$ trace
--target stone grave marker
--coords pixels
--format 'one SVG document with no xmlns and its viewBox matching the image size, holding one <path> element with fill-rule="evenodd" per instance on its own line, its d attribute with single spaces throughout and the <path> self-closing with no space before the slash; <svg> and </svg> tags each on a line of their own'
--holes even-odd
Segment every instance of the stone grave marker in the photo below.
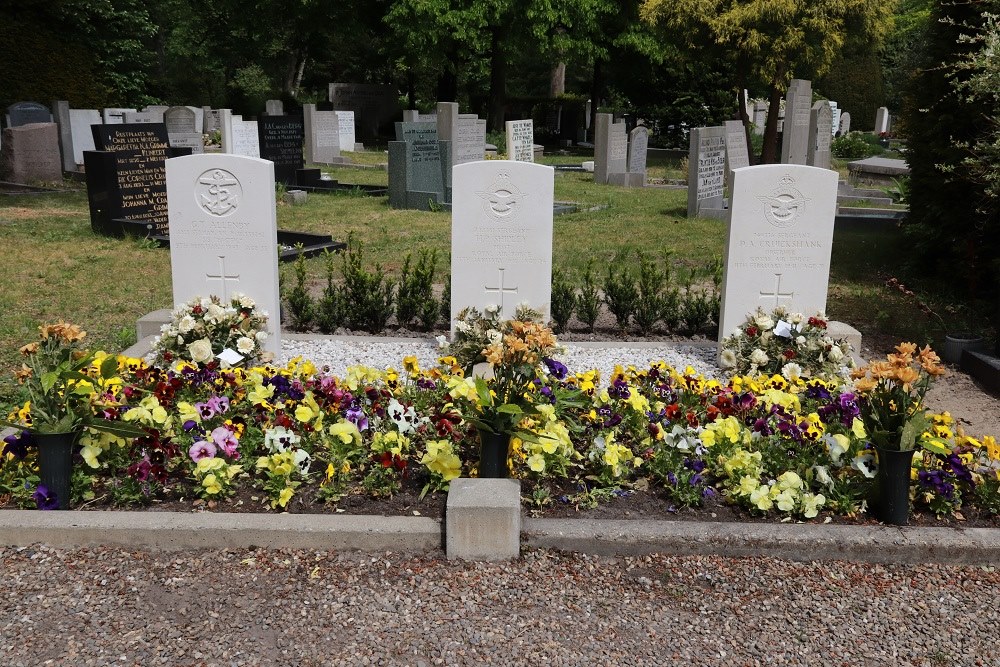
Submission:
<svg viewBox="0 0 1000 667">
<path fill-rule="evenodd" d="M 396 133 L 399 140 L 389 142 L 389 203 L 392 208 L 430 210 L 431 206 L 445 203 L 444 172 L 441 145 L 437 138 L 436 124 L 428 122 L 396 123 Z"/>
<path fill-rule="evenodd" d="M 754 103 L 752 120 L 754 127 L 755 134 L 763 134 L 764 132 L 767 119 L 768 105 L 767 101 L 761 100 L 756 100 Z"/>
<path fill-rule="evenodd" d="M 273 99 L 265 101 L 265 115 L 278 116 L 284 115 L 284 108 L 282 100 Z"/>
<path fill-rule="evenodd" d="M 275 177 L 278 182 L 289 184 L 295 184 L 296 171 L 304 166 L 303 154 L 304 126 L 302 117 L 294 116 L 271 116 L 263 115 L 258 120 L 260 158 L 273 161 L 275 165 Z"/>
<path fill-rule="evenodd" d="M 102 112 L 102 116 L 104 124 L 122 124 L 125 122 L 124 117 L 126 113 L 135 113 L 137 110 L 133 108 L 105 108 Z"/>
<path fill-rule="evenodd" d="M 732 174 L 735 169 L 750 166 L 750 161 L 747 146 L 745 129 L 742 122 L 737 120 L 730 120 L 725 122 L 726 140 L 726 185 L 731 191 L 731 182 Z"/>
<path fill-rule="evenodd" d="M 95 150 L 92 126 L 103 124 L 100 112 L 95 109 L 69 109 L 69 114 L 72 139 L 73 158 L 76 165 L 84 165 L 84 152 Z"/>
<path fill-rule="evenodd" d="M 169 146 L 164 124 L 106 124 L 92 126 L 95 150 L 84 152 L 84 159 L 91 216 L 91 225 L 95 232 L 112 235 L 121 235 L 121 225 L 113 220 L 145 221 L 153 225 L 154 234 L 169 234 L 168 224 L 164 162 L 168 156 Z"/>
<path fill-rule="evenodd" d="M 203 107 L 187 106 L 187 108 L 195 114 L 195 127 L 194 132 L 201 134 L 205 133 L 204 126 L 204 121 L 205 119 Z"/>
<path fill-rule="evenodd" d="M 203 129 L 205 133 L 209 133 L 222 130 L 222 117 L 221 110 L 214 110 L 209 107 L 203 107 Z"/>
<path fill-rule="evenodd" d="M 484 159 L 486 148 L 485 149 L 486 121 L 480 119 L 474 114 L 460 114 L 452 146 L 452 166 L 468 162 L 479 161 Z"/>
<path fill-rule="evenodd" d="M 890 115 L 887 107 L 882 106 L 877 109 L 874 131 L 876 135 L 889 131 L 891 126 Z"/>
<path fill-rule="evenodd" d="M 509 160 L 528 162 L 534 162 L 533 122 L 531 118 L 523 120 L 506 121 L 505 126 L 506 133 L 507 155 Z"/>
<path fill-rule="evenodd" d="M 839 132 L 839 136 L 843 136 L 850 132 L 851 120 L 851 116 L 849 112 L 844 111 L 841 114 L 839 127 L 838 132 Z"/>
<path fill-rule="evenodd" d="M 482 312 L 489 305 L 498 305 L 502 317 L 510 317 L 519 303 L 526 303 L 541 312 L 546 321 L 550 315 L 551 288 L 554 170 L 551 166 L 523 162 L 494 160 L 468 163 L 453 167 L 454 182 L 452 222 L 451 303 L 452 327 L 459 311 L 465 307 L 475 307 Z"/>
<path fill-rule="evenodd" d="M 379 135 L 379 129 L 384 125 L 394 120 L 398 111 L 398 93 L 395 87 L 388 85 L 335 82 L 329 84 L 329 99 L 335 110 L 351 111 L 355 113 L 356 134 L 364 141 L 374 141 Z"/>
<path fill-rule="evenodd" d="M 595 183 L 606 184 L 610 182 L 610 175 L 625 173 L 627 168 L 628 142 L 624 121 L 614 122 L 612 114 L 598 113 L 596 117 L 595 136 L 595 161 L 594 177 Z"/>
<path fill-rule="evenodd" d="M 643 186 L 645 181 L 647 166 L 648 143 L 649 131 L 645 126 L 638 126 L 629 133 L 628 164 L 628 172 L 642 174 Z"/>
<path fill-rule="evenodd" d="M 839 130 L 842 111 L 839 107 L 837 102 L 833 101 L 828 101 L 831 111 L 831 136 L 836 136 L 836 134 Z"/>
<path fill-rule="evenodd" d="M 807 163 L 812 166 L 829 170 L 831 164 L 832 116 L 832 109 L 826 101 L 818 101 L 813 106 L 811 111 L 809 151 L 807 157 Z"/>
<path fill-rule="evenodd" d="M 726 150 L 726 128 L 722 126 L 694 128 L 690 133 L 688 167 L 688 200 L 687 217 L 692 218 L 697 216 L 718 218 L 724 216 L 724 197 Z"/>
<path fill-rule="evenodd" d="M 275 209 L 274 164 L 266 160 L 226 154 L 202 154 L 169 159 L 166 163 L 166 188 L 169 211 L 171 267 L 174 303 L 180 304 L 198 296 L 218 295 L 226 303 L 233 293 L 242 293 L 252 298 L 268 315 L 268 338 L 263 348 L 276 354 L 281 350 L 276 214 Z"/>
<path fill-rule="evenodd" d="M 303 115 L 305 138 L 305 162 L 311 164 L 332 164 L 341 162 L 340 149 L 340 136 L 336 113 L 332 111 L 318 111 L 315 104 L 304 104 L 303 109 Z"/>
<path fill-rule="evenodd" d="M 76 163 L 74 159 L 74 150 L 73 145 L 70 112 L 68 101 L 61 100 L 52 103 L 53 116 L 58 127 L 58 140 L 61 157 L 62 170 L 68 172 L 72 172 L 76 171 Z"/>
<path fill-rule="evenodd" d="M 197 129 L 197 114 L 192 108 L 184 106 L 175 106 L 167 109 L 163 114 L 163 121 L 166 126 L 170 146 L 174 148 L 190 148 L 195 154 L 204 152 L 202 134 Z"/>
<path fill-rule="evenodd" d="M 781 153 L 781 162 L 787 164 L 806 164 L 810 139 L 809 132 L 812 102 L 812 95 L 811 82 L 807 80 L 793 79 L 790 84 L 786 95 L 785 114 L 785 120 L 783 131 Z"/>
<path fill-rule="evenodd" d="M 337 118 L 339 137 L 339 150 L 351 152 L 358 150 L 356 143 L 355 116 L 354 111 L 335 111 Z"/>
<path fill-rule="evenodd" d="M 18 102 L 9 106 L 6 111 L 7 121 L 7 127 L 17 127 L 28 124 L 47 123 L 53 122 L 53 118 L 49 109 L 40 103 L 24 101 L 26 102 Z"/>
<path fill-rule="evenodd" d="M 0 143 L 0 180 L 22 183 L 37 181 L 62 181 L 62 165 L 59 146 L 59 129 L 54 122 L 24 124 L 4 129 Z"/>
<path fill-rule="evenodd" d="M 221 135 L 222 152 L 249 157 L 260 157 L 258 121 L 243 121 L 241 115 L 233 115 L 229 109 L 223 109 L 221 113 L 222 126 Z"/>
<path fill-rule="evenodd" d="M 128 124 L 149 123 L 164 123 L 164 113 L 156 110 L 145 110 L 132 112 L 126 111 L 123 116 L 124 122 Z"/>
<path fill-rule="evenodd" d="M 774 164 L 742 168 L 735 171 L 726 243 L 719 336 L 720 341 L 742 323 L 747 314 L 760 307 L 768 311 L 779 305 L 788 307 L 791 311 L 811 315 L 819 311 L 825 312 L 839 175 L 834 171 L 807 166 Z"/>
</svg>

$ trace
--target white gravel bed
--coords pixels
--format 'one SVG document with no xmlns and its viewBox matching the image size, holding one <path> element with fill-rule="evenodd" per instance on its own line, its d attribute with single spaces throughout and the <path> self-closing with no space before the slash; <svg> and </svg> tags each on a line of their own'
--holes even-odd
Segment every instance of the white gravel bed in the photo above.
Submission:
<svg viewBox="0 0 1000 667">
<path fill-rule="evenodd" d="M 996 632 L 1000 619 L 1000 575 L 994 568 L 923 565 L 886 566 L 835 561 L 798 563 L 766 558 L 648 556 L 612 558 L 527 549 L 519 560 L 503 563 L 468 563 L 434 558 L 287 550 L 236 550 L 163 553 L 103 548 L 66 550 L 37 546 L 0 549 L 0 663 L 7 667 L 119 665 L 207 667 L 377 665 L 422 667 L 433 665 L 589 665 L 808 666 L 823 667 L 1000 665 Z"/>
<path fill-rule="evenodd" d="M 339 376 L 350 366 L 361 365 L 383 370 L 389 367 L 401 370 L 403 357 L 412 355 L 417 358 L 422 368 L 434 366 L 442 353 L 435 341 L 381 340 L 362 339 L 356 340 L 320 338 L 307 340 L 282 340 L 282 363 L 298 355 L 310 360 L 318 367 L 328 366 L 331 372 Z M 573 373 L 597 368 L 604 382 L 609 378 L 616 364 L 626 367 L 631 364 L 638 368 L 648 368 L 651 361 L 662 361 L 682 371 L 689 365 L 697 372 L 712 377 L 720 376 L 720 371 L 714 361 L 715 347 L 700 347 L 682 344 L 647 346 L 610 346 L 576 345 L 564 342 L 565 353 L 557 356 Z"/>
</svg>

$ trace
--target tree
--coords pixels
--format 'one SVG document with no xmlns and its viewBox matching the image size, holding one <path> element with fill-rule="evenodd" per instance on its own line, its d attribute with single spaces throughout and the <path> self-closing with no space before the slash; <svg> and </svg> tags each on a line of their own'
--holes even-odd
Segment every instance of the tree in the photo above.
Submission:
<svg viewBox="0 0 1000 667">
<path fill-rule="evenodd" d="M 699 51 L 708 48 L 731 60 L 731 89 L 741 97 L 744 89 L 766 91 L 771 110 L 766 123 L 761 162 L 775 162 L 777 155 L 777 108 L 791 78 L 811 78 L 824 74 L 845 43 L 849 23 L 875 44 L 883 41 L 891 25 L 894 1 L 872 0 L 644 0 L 640 13 L 644 21 L 666 28 L 679 43 L 691 50 Z M 738 113 L 747 128 L 750 122 L 742 98 Z"/>
</svg>

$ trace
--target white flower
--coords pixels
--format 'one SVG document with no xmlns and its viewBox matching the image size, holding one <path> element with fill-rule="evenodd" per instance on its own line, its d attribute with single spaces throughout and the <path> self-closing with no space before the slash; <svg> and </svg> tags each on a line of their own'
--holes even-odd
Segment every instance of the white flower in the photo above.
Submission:
<svg viewBox="0 0 1000 667">
<path fill-rule="evenodd" d="M 813 468 L 815 474 L 815 478 L 819 483 L 832 488 L 833 480 L 826 466 L 815 465 Z"/>
<path fill-rule="evenodd" d="M 734 368 L 737 363 L 737 358 L 735 353 L 729 349 L 725 349 L 720 356 L 720 364 L 723 369 Z"/>
<path fill-rule="evenodd" d="M 471 329 L 470 325 L 466 322 L 462 320 L 456 320 L 455 327 L 456 331 L 462 333 L 466 333 Z"/>
<path fill-rule="evenodd" d="M 177 328 L 180 333 L 187 333 L 191 331 L 195 327 L 196 323 L 194 318 L 190 315 L 186 315 L 178 321 Z"/>
<path fill-rule="evenodd" d="M 843 352 L 840 347 L 835 345 L 830 350 L 828 354 L 830 361 L 838 363 L 844 358 Z"/>
<path fill-rule="evenodd" d="M 791 381 L 794 381 L 801 377 L 802 373 L 802 369 L 797 363 L 791 362 L 784 365 L 781 370 L 782 376 Z"/>
<path fill-rule="evenodd" d="M 241 307 L 246 308 L 254 308 L 255 303 L 251 297 L 241 294 L 237 294 L 232 297 L 238 301 Z"/>
<path fill-rule="evenodd" d="M 806 339 L 805 337 L 800 335 L 800 336 L 796 337 L 795 341 L 797 345 L 801 346 L 805 344 L 806 343 Z"/>
<path fill-rule="evenodd" d="M 254 336 L 257 342 L 262 343 L 267 339 L 268 335 L 266 331 L 258 331 Z"/>
<path fill-rule="evenodd" d="M 789 512 L 795 508 L 797 494 L 792 490 L 786 489 L 781 491 L 775 499 L 778 509 L 782 511 Z"/>
<path fill-rule="evenodd" d="M 802 499 L 803 509 L 803 516 L 806 518 L 813 518 L 817 516 L 819 508 L 823 506 L 826 499 L 822 494 L 818 494 L 814 495 L 810 493 L 804 494 Z"/>
<path fill-rule="evenodd" d="M 827 445 L 829 454 L 832 462 L 836 465 L 840 465 L 840 460 L 843 454 L 848 451 L 850 443 L 849 439 L 844 434 L 828 434 L 823 435 L 822 441 Z"/>
<path fill-rule="evenodd" d="M 439 350 L 443 350 L 447 348 L 449 344 L 447 339 L 444 335 L 440 335 L 435 338 Z"/>
<path fill-rule="evenodd" d="M 295 465 L 299 468 L 300 473 L 304 476 L 308 473 L 311 459 L 310 455 L 304 450 L 300 449 L 296 449 L 293 456 L 294 456 L 293 460 Z"/>
<path fill-rule="evenodd" d="M 769 316 L 765 314 L 758 314 L 755 318 L 754 323 L 755 321 L 756 326 L 762 330 L 769 330 L 774 327 L 774 320 Z"/>
<path fill-rule="evenodd" d="M 502 333 L 494 329 L 491 329 L 487 331 L 486 335 L 491 344 L 499 344 L 503 339 Z"/>
<path fill-rule="evenodd" d="M 202 338 L 193 342 L 187 346 L 192 361 L 199 363 L 204 363 L 210 361 L 213 357 L 212 345 L 210 340 L 206 338 Z"/>
<path fill-rule="evenodd" d="M 751 363 L 757 366 L 763 366 L 767 364 L 769 360 L 768 356 L 762 349 L 756 348 L 751 354 L 750 359 Z"/>
<path fill-rule="evenodd" d="M 490 304 L 485 307 L 485 312 L 489 314 L 496 314 L 499 310 L 499 306 L 495 304 Z"/>
<path fill-rule="evenodd" d="M 870 453 L 864 453 L 857 456 L 852 462 L 852 467 L 859 471 L 865 477 L 870 479 L 875 477 L 875 472 L 872 468 L 875 461 L 874 455 Z"/>
<path fill-rule="evenodd" d="M 217 322 L 221 321 L 225 314 L 225 309 L 217 304 L 211 303 L 206 309 L 204 318 L 206 322 Z"/>
<path fill-rule="evenodd" d="M 265 432 L 264 441 L 265 446 L 273 453 L 284 452 L 290 447 L 296 445 L 302 438 L 292 431 L 282 426 L 277 426 Z"/>
<path fill-rule="evenodd" d="M 237 350 L 241 355 L 246 355 L 252 352 L 255 346 L 255 341 L 245 336 L 237 339 Z"/>
</svg>

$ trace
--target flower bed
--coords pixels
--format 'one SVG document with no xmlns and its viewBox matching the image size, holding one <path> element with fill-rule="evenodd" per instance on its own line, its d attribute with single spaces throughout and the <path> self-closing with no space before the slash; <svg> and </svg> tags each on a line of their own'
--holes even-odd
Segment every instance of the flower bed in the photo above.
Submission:
<svg viewBox="0 0 1000 667">
<path fill-rule="evenodd" d="M 228 499 L 239 499 L 241 508 L 262 511 L 332 511 L 356 498 L 385 498 L 404 494 L 406 512 L 419 495 L 444 491 L 452 478 L 477 475 L 478 439 L 473 426 L 482 398 L 453 358 L 445 357 L 433 368 L 419 369 L 414 358 L 403 359 L 402 370 L 353 368 L 338 378 L 299 358 L 282 367 L 231 368 L 179 364 L 169 371 L 119 356 L 117 377 L 100 377 L 108 356 L 98 353 L 92 368 L 94 389 L 106 418 L 143 426 L 146 436 L 128 440 L 107 432 L 88 431 L 82 436 L 74 472 L 72 505 L 134 507 L 158 503 L 230 506 Z M 758 517 L 807 519 L 862 516 L 875 462 L 859 414 L 859 397 L 844 381 L 741 375 L 722 382 L 656 363 L 645 369 L 620 369 L 604 383 L 593 370 L 565 374 L 558 364 L 550 364 L 532 384 L 527 396 L 536 408 L 519 426 L 510 457 L 512 473 L 523 480 L 526 505 L 541 509 L 551 505 L 590 507 L 636 491 L 663 502 L 664 509 L 726 504 Z M 912 492 L 916 509 L 951 517 L 973 506 L 978 516 L 995 516 L 1000 508 L 1000 447 L 993 437 L 973 438 L 955 431 L 950 416 L 932 414 L 932 426 L 919 436 L 920 450 L 914 460 Z M 5 507 L 35 507 L 51 500 L 37 495 L 37 462 L 29 433 L 7 437 L 0 466 L 0 491 Z M 30 425 L 30 405 L 8 417 Z M 428 506 L 441 506 L 440 494 Z"/>
</svg>

